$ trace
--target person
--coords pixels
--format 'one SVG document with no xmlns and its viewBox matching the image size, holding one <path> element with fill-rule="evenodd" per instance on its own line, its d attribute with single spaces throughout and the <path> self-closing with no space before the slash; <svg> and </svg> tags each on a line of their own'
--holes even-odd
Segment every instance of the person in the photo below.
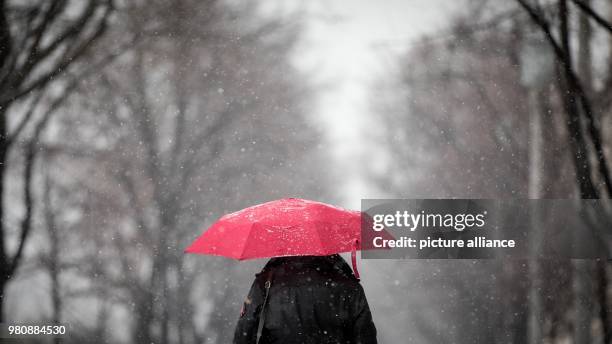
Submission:
<svg viewBox="0 0 612 344">
<path fill-rule="evenodd" d="M 377 344 L 376 330 L 363 288 L 344 259 L 338 254 L 327 256 L 304 256 L 272 258 L 255 278 L 241 311 L 234 335 L 234 344 L 335 344 Z"/>
</svg>

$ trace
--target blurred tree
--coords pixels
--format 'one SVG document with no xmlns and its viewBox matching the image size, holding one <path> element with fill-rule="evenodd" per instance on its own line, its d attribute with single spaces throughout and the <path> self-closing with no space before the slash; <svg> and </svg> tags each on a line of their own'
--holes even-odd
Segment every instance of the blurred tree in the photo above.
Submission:
<svg viewBox="0 0 612 344">
<path fill-rule="evenodd" d="M 117 22 L 101 44 L 108 44 L 125 35 L 139 38 L 121 57 L 79 86 L 79 96 L 60 119 L 59 137 L 71 137 L 60 148 L 65 163 L 73 168 L 74 188 L 86 191 L 80 227 L 84 243 L 80 250 L 81 271 L 90 276 L 90 283 L 101 283 L 109 296 L 120 301 L 131 317 L 132 343 L 198 343 L 204 341 L 225 343 L 231 340 L 241 301 L 250 284 L 233 262 L 211 259 L 203 266 L 204 258 L 184 259 L 183 250 L 203 225 L 212 221 L 219 215 L 245 206 L 288 195 L 319 199 L 326 184 L 324 173 L 312 168 L 321 164 L 320 136 L 305 116 L 303 104 L 309 93 L 290 63 L 290 54 L 299 34 L 299 26 L 261 15 L 257 4 L 231 4 L 219 0 L 131 1 L 117 11 Z M 208 323 L 197 322 L 209 306 Z"/>
<path fill-rule="evenodd" d="M 425 37 L 402 56 L 398 72 L 401 80 L 378 93 L 376 103 L 386 126 L 380 134 L 389 154 L 389 164 L 397 173 L 373 171 L 373 177 L 388 194 L 403 197 L 410 191 L 410 197 L 527 198 L 536 190 L 537 198 L 572 198 L 576 193 L 593 198 L 609 194 L 607 151 L 611 143 L 601 122 L 611 115 L 603 100 L 612 96 L 607 88 L 611 57 L 603 44 L 596 52 L 605 58 L 604 68 L 596 67 L 592 50 L 580 49 L 577 55 L 582 71 L 579 78 L 569 52 L 574 51 L 569 42 L 578 41 L 584 46 L 598 34 L 609 31 L 607 21 L 587 1 L 571 1 L 592 24 L 583 32 L 567 28 L 573 21 L 567 17 L 568 8 L 558 1 L 503 3 L 483 0 L 469 2 L 451 22 L 450 29 L 443 34 Z M 594 314 L 585 309 L 596 295 L 588 283 L 572 285 L 572 264 L 568 262 L 542 262 L 535 280 L 523 262 L 479 262 L 479 274 L 484 278 L 495 275 L 490 294 L 473 296 L 460 278 L 453 279 L 448 271 L 433 276 L 425 282 L 434 285 L 447 283 L 466 299 L 465 304 L 456 303 L 457 313 L 476 312 L 480 317 L 460 316 L 451 320 L 464 322 L 452 340 L 477 337 L 484 342 L 527 342 L 527 317 L 535 309 L 528 305 L 528 290 L 534 290 L 540 298 L 541 313 L 535 325 L 542 333 L 539 340 L 561 341 L 580 329 L 582 339 L 592 327 Z M 602 324 L 607 324 L 606 273 L 600 262 L 598 302 Z M 524 6 L 533 10 L 539 21 L 544 20 L 549 31 L 542 40 L 542 26 Z M 588 265 L 579 269 L 580 277 L 587 273 L 594 282 L 594 269 Z M 504 303 L 503 312 L 485 297 L 500 298 Z M 449 310 L 444 310 L 438 316 L 449 317 Z M 601 338 L 609 338 L 606 325 Z M 572 315 L 574 310 L 580 311 L 581 319 Z M 524 81 L 534 77 L 540 79 L 535 83 Z M 438 268 L 438 264 L 429 264 L 428 269 Z M 534 163 L 534 152 L 541 157 Z M 553 47 L 549 39 L 559 40 Z M 596 68 L 605 72 L 589 73 Z M 534 136 L 534 124 L 540 127 Z M 504 324 L 500 330 L 492 324 Z M 431 326 L 423 333 L 433 333 Z M 529 285 L 537 279 L 541 284 Z M 559 27 L 553 34 L 553 24 Z"/>
<path fill-rule="evenodd" d="M 111 0 L 105 1 L 20 1 L 0 0 L 0 201 L 0 279 L 0 323 L 2 320 L 4 293 L 7 284 L 15 274 L 23 256 L 23 251 L 32 227 L 33 199 L 30 186 L 37 149 L 36 142 L 44 124 L 51 112 L 45 110 L 45 115 L 38 117 L 35 110 L 48 94 L 49 87 L 53 82 L 71 71 L 71 65 L 82 57 L 106 28 L 107 22 L 113 8 Z M 24 156 L 23 189 L 25 211 L 17 229 L 8 227 L 6 206 L 12 206 L 14 202 L 5 202 L 5 190 L 6 174 L 11 165 L 10 154 L 18 140 L 31 141 Z M 15 253 L 8 250 L 8 239 L 11 232 L 17 232 L 17 243 Z M 27 139 L 23 137 L 28 126 L 34 126 L 41 129 L 33 129 L 34 135 Z M 61 101 L 66 95 L 62 94 L 61 98 L 51 99 L 51 103 Z M 19 109 L 15 104 L 21 103 Z M 73 74 L 72 78 L 80 77 Z"/>
<path fill-rule="evenodd" d="M 554 63 L 558 73 L 557 84 L 564 111 L 567 117 L 566 124 L 575 174 L 575 179 L 579 189 L 580 199 L 612 198 L 612 176 L 610 172 L 609 158 L 606 154 L 605 132 L 601 125 L 603 114 L 610 114 L 610 98 L 612 98 L 612 63 L 608 62 L 608 70 L 602 74 L 602 86 L 597 88 L 593 80 L 591 42 L 593 35 L 593 30 L 589 22 L 591 20 L 610 35 L 608 41 L 612 48 L 612 25 L 592 7 L 592 1 L 571 0 L 582 16 L 579 25 L 578 40 L 581 45 L 578 56 L 578 63 L 574 63 L 574 50 L 572 46 L 571 11 L 568 0 L 558 0 L 556 11 L 548 16 L 538 3 L 525 0 L 517 0 L 543 35 L 554 53 Z M 608 292 L 609 287 L 608 276 L 608 264 L 605 260 L 597 262 L 599 314 L 603 332 L 603 343 L 612 342 L 612 326 L 610 322 Z M 592 289 L 587 286 L 577 285 L 578 311 L 582 314 L 589 315 L 582 307 L 588 307 L 590 300 L 584 293 Z M 588 335 L 584 332 L 590 329 L 590 315 L 586 325 L 578 325 L 576 339 L 582 340 Z M 587 265 L 577 271 L 582 277 L 589 270 Z M 609 222 L 612 215 L 608 212 L 603 220 Z M 555 36 L 554 23 L 558 23 L 557 35 Z M 612 61 L 612 54 L 608 54 L 606 61 Z M 602 221 L 597 213 L 594 221 Z M 591 99 L 599 100 L 594 103 Z"/>
<path fill-rule="evenodd" d="M 43 210 L 48 237 L 48 252 L 41 257 L 41 262 L 48 272 L 51 282 L 51 302 L 52 308 L 51 323 L 58 325 L 62 324 L 62 301 L 60 275 L 61 267 L 61 257 L 62 246 L 61 237 L 56 222 L 57 210 L 52 208 L 58 203 L 52 201 L 53 188 L 48 171 L 44 181 L 43 192 L 43 198 L 42 202 L 45 210 Z M 54 338 L 54 343 L 60 343 L 61 338 Z"/>
<path fill-rule="evenodd" d="M 526 11 L 545 36 L 555 55 L 555 62 L 560 74 L 558 86 L 562 95 L 564 111 L 568 117 L 567 125 L 577 181 L 581 198 L 599 198 L 603 194 L 612 197 L 612 183 L 607 158 L 604 151 L 602 135 L 593 111 L 593 105 L 587 92 L 576 72 L 573 60 L 570 33 L 570 11 L 567 0 L 559 0 L 557 12 L 559 27 L 557 39 L 554 34 L 551 22 L 537 3 L 532 5 L 526 0 L 516 0 Z M 589 158 L 590 154 L 589 143 L 592 144 L 596 160 L 592 164 Z M 602 89 L 602 98 L 610 98 L 609 91 L 606 84 Z M 590 8 L 585 2 L 575 0 L 581 4 L 580 8 Z M 611 27 L 606 22 L 603 27 Z M 588 54 L 588 50 L 584 50 L 583 54 Z M 583 77 L 590 78 L 590 73 Z M 586 13 L 596 13 L 591 10 Z"/>
<path fill-rule="evenodd" d="M 400 83 L 384 90 L 390 92 L 403 91 L 403 96 L 381 105 L 387 107 L 381 114 L 385 126 L 384 136 L 396 174 L 387 172 L 375 178 L 384 181 L 385 190 L 396 197 L 425 198 L 514 198 L 527 196 L 529 115 L 526 106 L 527 93 L 521 82 L 520 56 L 517 48 L 524 40 L 520 22 L 515 21 L 517 10 L 503 7 L 493 15 L 486 11 L 482 1 L 474 3 L 451 24 L 450 32 L 442 37 L 426 37 L 412 47 L 401 60 L 409 61 L 399 67 Z M 431 303 L 440 304 L 436 320 L 421 323 L 419 331 L 438 335 L 423 338 L 428 342 L 487 343 L 526 342 L 527 293 L 527 269 L 523 262 L 476 261 L 472 262 L 434 262 L 420 262 L 426 271 L 438 271 L 415 282 L 431 291 Z M 456 324 L 452 331 L 434 331 L 438 322 Z"/>
</svg>

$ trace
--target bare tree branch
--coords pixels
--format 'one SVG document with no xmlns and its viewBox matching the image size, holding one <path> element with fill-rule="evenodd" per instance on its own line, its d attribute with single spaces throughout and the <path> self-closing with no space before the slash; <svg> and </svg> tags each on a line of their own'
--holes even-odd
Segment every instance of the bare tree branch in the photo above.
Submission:
<svg viewBox="0 0 612 344">
<path fill-rule="evenodd" d="M 83 55 L 106 30 L 108 22 L 108 18 L 112 10 L 112 6 L 108 6 L 105 10 L 95 31 L 78 45 L 70 49 L 66 50 L 59 62 L 47 73 L 28 83 L 13 93 L 0 99 L 0 106 L 5 106 L 16 99 L 28 94 L 32 91 L 43 86 L 57 76 L 64 72 L 69 65 Z"/>
<path fill-rule="evenodd" d="M 34 203 L 31 187 L 34 167 L 37 153 L 40 151 L 39 146 L 40 137 L 47 125 L 52 115 L 70 94 L 72 90 L 76 85 L 76 81 L 71 87 L 66 88 L 62 94 L 55 99 L 41 119 L 37 124 L 31 139 L 26 148 L 25 161 L 24 188 L 24 194 L 25 214 L 21 222 L 20 235 L 18 247 L 16 252 L 10 260 L 10 264 L 9 275 L 14 275 L 17 268 L 22 257 L 25 244 L 31 231 Z"/>
<path fill-rule="evenodd" d="M 39 91 L 29 107 L 28 111 L 24 114 L 22 119 L 16 127 L 16 129 L 7 137 L 5 145 L 6 149 L 10 149 L 11 146 L 30 121 L 34 113 L 44 96 L 44 92 Z"/>
<path fill-rule="evenodd" d="M 564 53 L 559 43 L 554 36 L 548 22 L 544 17 L 543 13 L 537 8 L 533 7 L 529 4 L 527 0 L 516 0 L 524 9 L 535 23 L 540 27 L 554 51 L 557 56 L 563 56 Z"/>
<path fill-rule="evenodd" d="M 599 25 L 606 30 L 611 34 L 612 34 L 612 24 L 610 23 L 600 15 L 595 12 L 589 5 L 585 3 L 581 0 L 570 0 L 578 7 L 584 12 Z"/>
<path fill-rule="evenodd" d="M 10 30 L 6 16 L 6 0 L 0 0 L 0 71 L 5 64 L 5 61 L 10 57 L 12 46 L 12 40 L 10 34 Z"/>
<path fill-rule="evenodd" d="M 586 118 L 587 130 L 594 147 L 598 164 L 597 168 L 609 197 L 612 197 L 612 177 L 610 173 L 602 142 L 601 134 L 595 123 L 594 116 L 590 101 L 586 93 L 574 71 L 572 65 L 571 55 L 569 52 L 569 32 L 567 32 L 567 23 L 561 23 L 561 31 L 562 43 L 559 43 L 555 38 L 548 22 L 540 11 L 528 4 L 527 0 L 517 0 L 536 24 L 541 28 L 553 50 L 559 63 L 563 68 L 569 90 L 577 95 Z M 587 192 L 592 197 L 582 197 L 585 198 L 591 198 L 597 194 L 597 192 L 593 193 L 590 187 L 584 185 L 586 178 L 590 178 L 590 173 L 584 172 L 582 176 L 579 180 Z M 578 118 L 574 118 L 570 120 L 569 125 L 573 122 L 577 123 L 574 128 L 570 130 L 575 135 L 582 136 Z M 573 116 L 578 116 L 578 113 L 571 109 L 576 106 L 576 102 L 571 101 L 565 105 L 569 106 L 568 111 L 577 113 Z M 575 166 L 578 168 L 584 168 L 584 164 L 580 163 Z M 568 17 L 562 13 L 560 14 L 562 21 Z M 578 137 L 574 137 L 580 141 L 576 144 L 583 145 L 579 142 L 584 139 Z M 566 94 L 563 99 L 567 98 Z"/>
</svg>

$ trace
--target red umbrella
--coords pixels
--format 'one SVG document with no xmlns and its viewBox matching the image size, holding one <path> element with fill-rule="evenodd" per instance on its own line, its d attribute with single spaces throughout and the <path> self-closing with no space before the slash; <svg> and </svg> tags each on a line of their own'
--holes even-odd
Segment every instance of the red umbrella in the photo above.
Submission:
<svg viewBox="0 0 612 344">
<path fill-rule="evenodd" d="M 361 249 L 361 212 L 347 210 L 319 202 L 293 198 L 287 198 L 257 205 L 223 216 L 191 244 L 184 252 L 224 256 L 240 260 L 256 258 L 309 255 L 327 255 L 352 251 L 352 260 L 355 277 L 360 278 L 356 266 L 356 250 Z"/>
</svg>

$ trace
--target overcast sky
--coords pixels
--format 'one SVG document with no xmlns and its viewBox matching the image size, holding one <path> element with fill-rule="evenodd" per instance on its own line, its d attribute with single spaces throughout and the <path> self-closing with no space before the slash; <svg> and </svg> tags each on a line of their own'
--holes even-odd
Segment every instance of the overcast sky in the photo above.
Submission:
<svg viewBox="0 0 612 344">
<path fill-rule="evenodd" d="M 365 183 L 354 163 L 362 152 L 364 123 L 372 117 L 369 92 L 376 78 L 387 77 L 384 73 L 392 73 L 392 67 L 396 56 L 423 33 L 440 30 L 450 11 L 448 0 L 388 0 L 382 1 L 360 0 L 337 0 L 333 1 L 309 1 L 306 10 L 308 17 L 303 40 L 296 52 L 296 63 L 302 71 L 310 77 L 317 92 L 317 102 L 313 115 L 322 120 L 330 141 L 331 152 L 337 160 L 340 174 L 347 177 L 343 186 L 344 207 L 359 208 L 359 199 L 374 196 L 375 191 Z"/>
</svg>

